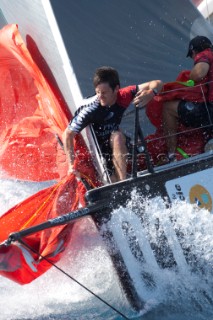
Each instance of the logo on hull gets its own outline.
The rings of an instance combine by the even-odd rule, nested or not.
[[[196,204],[201,208],[207,209],[207,210],[211,211],[212,209],[212,199],[210,194],[207,189],[206,189],[202,186],[198,184],[197,184],[192,187],[191,188],[189,192],[190,203],[192,204]]]

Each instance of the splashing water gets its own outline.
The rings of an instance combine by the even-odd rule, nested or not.
[[[132,199],[126,208],[121,208],[113,212],[114,217],[111,220],[111,229],[115,238],[117,243],[123,243],[119,248],[125,258],[125,262],[133,280],[138,287],[137,292],[149,307],[142,319],[159,319],[159,314],[161,314],[160,319],[211,319],[213,314],[213,296],[212,292],[213,282],[212,278],[213,270],[213,215],[203,209],[201,210],[186,203],[175,203],[171,208],[167,208],[161,197],[146,201],[134,191],[132,193]],[[128,224],[128,234],[123,232]],[[131,239],[136,239],[132,245]],[[144,214],[140,217],[143,210]],[[142,224],[142,228],[138,227]]]
[[[72,240],[63,258],[57,266],[80,282],[130,318],[150,320],[161,319],[169,320],[212,319],[213,315],[212,273],[213,259],[213,216],[207,211],[198,209],[186,203],[175,203],[171,209],[166,208],[159,198],[143,202],[137,194],[133,194],[131,203],[125,209],[121,207],[113,212],[111,223],[117,232],[117,238],[121,237],[126,257],[135,267],[133,276],[139,284],[143,282],[138,290],[140,295],[146,301],[145,308],[138,316],[132,311],[119,285],[118,279],[105,245],[90,218],[82,220],[78,233]],[[30,284],[21,286],[5,278],[0,277],[0,307],[2,320],[23,319],[88,319],[123,319],[120,316],[60,271],[52,267],[47,273]],[[1,183],[1,214],[45,185],[36,185],[4,180]],[[131,227],[128,235],[129,239],[136,235],[139,243],[143,240],[143,253],[146,258],[144,263],[136,247],[135,257],[128,249],[118,226],[123,226],[123,231],[127,222]],[[137,213],[141,210],[145,211],[142,223],[144,230],[142,236],[134,227],[139,218]],[[154,257],[164,257],[160,268]],[[150,247],[154,254],[150,255]],[[168,239],[166,244],[164,235]],[[132,206],[137,209],[132,211]]]

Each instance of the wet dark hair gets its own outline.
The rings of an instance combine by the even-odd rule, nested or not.
[[[104,83],[108,83],[109,85],[112,89],[113,90],[115,89],[117,85],[120,87],[120,83],[119,76],[118,72],[114,68],[106,66],[104,66],[97,69],[96,70],[93,78],[93,82],[95,89],[99,84]]]

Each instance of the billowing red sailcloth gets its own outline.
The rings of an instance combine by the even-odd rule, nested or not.
[[[65,155],[61,147],[57,142],[56,135],[62,138],[62,134],[68,124],[66,105],[59,103],[50,86],[32,58],[19,33],[17,25],[13,24],[5,26],[0,32],[0,69],[1,75],[0,98],[0,168],[3,177],[31,181],[59,180],[56,184],[37,193],[11,209],[0,218],[0,242],[5,241],[10,233],[24,229],[74,210],[84,205],[85,188],[81,181],[77,181],[73,175],[66,176],[67,166]],[[15,243],[8,247],[0,246],[0,274],[9,278],[21,284],[29,283],[49,269],[51,265],[39,256],[48,257],[53,263],[59,260],[73,234],[74,230],[78,229],[76,223],[45,230],[25,238],[28,247]],[[77,136],[75,147],[78,155],[75,163],[84,176],[95,183],[96,177],[89,153],[81,136]],[[32,247],[33,251],[27,248]]]

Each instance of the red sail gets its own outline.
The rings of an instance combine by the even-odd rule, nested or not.
[[[72,223],[65,225],[56,227],[41,231],[22,239],[28,246],[17,243],[9,246],[0,246],[0,274],[12,280],[21,284],[25,284],[30,282],[45,272],[50,268],[52,263],[56,263],[61,257],[66,248],[68,243],[77,229],[77,223]],[[85,192],[85,187],[81,182],[77,181],[75,177],[72,175],[66,178],[55,185],[46,189],[42,190],[11,209],[0,218],[1,231],[0,232],[0,243],[7,239],[10,233],[24,229],[43,222],[74,210],[78,209],[79,205],[84,205],[83,197],[81,197]],[[49,259],[50,263],[43,259],[44,257]]]
[[[5,241],[11,232],[18,231],[61,215],[84,206],[84,195],[86,190],[82,182],[77,181],[73,175],[66,176],[67,168],[66,158],[63,151],[56,138],[56,133],[61,139],[68,122],[66,114],[69,114],[63,105],[59,103],[50,86],[33,60],[20,35],[16,25],[9,25],[0,30],[0,70],[1,74],[0,97],[0,140],[1,144],[0,157],[0,168],[5,177],[33,181],[42,181],[56,179],[60,181],[54,185],[37,193],[11,209],[0,218],[0,242]],[[2,245],[0,249],[0,274],[9,278],[21,284],[29,283],[49,269],[51,265],[39,256],[48,257],[53,263],[59,260],[70,239],[77,228],[75,223],[57,227],[37,233],[24,239],[28,247],[16,243],[8,247]],[[89,182],[93,181],[94,185],[96,180],[95,171],[89,153],[80,134],[76,140],[75,147],[78,155],[75,163]]]
[[[61,151],[54,134],[61,136],[68,122],[63,105],[60,105],[44,77],[30,55],[19,33],[16,25],[9,25],[0,30],[0,69],[1,75],[0,98],[0,139],[1,143],[0,158],[0,165],[1,169],[7,176],[25,180],[40,181],[59,178],[59,170],[57,161],[59,152]]]

